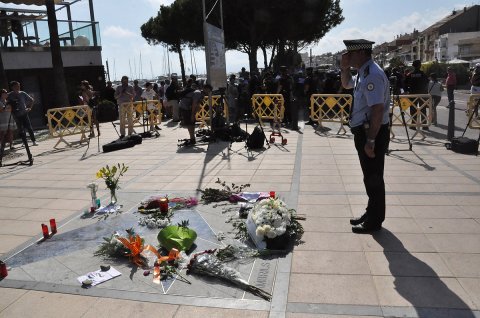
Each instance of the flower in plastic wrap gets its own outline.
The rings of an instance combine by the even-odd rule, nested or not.
[[[262,232],[269,238],[274,238],[283,234],[286,232],[286,228],[290,223],[290,213],[285,203],[279,199],[270,198],[258,202],[253,208],[251,212],[251,218],[257,227],[257,231],[261,226],[260,235]]]

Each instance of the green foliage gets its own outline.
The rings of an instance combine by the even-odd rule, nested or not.
[[[465,65],[461,64],[451,64],[432,62],[427,63],[423,63],[421,69],[428,75],[435,72],[439,80],[444,80],[447,76],[447,67],[451,67],[456,74],[457,80],[457,85],[466,85],[469,81],[469,70]]]

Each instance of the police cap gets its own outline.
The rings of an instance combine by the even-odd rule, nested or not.
[[[372,47],[375,42],[370,41],[363,39],[356,39],[354,40],[345,40],[343,41],[347,49],[347,51],[368,50],[372,50]]]

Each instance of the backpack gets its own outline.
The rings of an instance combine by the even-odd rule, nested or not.
[[[256,126],[253,131],[247,138],[247,140],[246,145],[248,149],[262,149],[264,146],[265,139],[265,135],[262,130],[259,126]]]

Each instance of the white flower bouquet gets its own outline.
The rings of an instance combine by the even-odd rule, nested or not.
[[[267,241],[275,239],[285,234],[290,237],[289,226],[291,224],[292,212],[294,210],[289,209],[283,201],[277,198],[268,198],[257,203],[249,214],[247,220],[247,229],[250,236],[258,248],[263,249],[268,248]],[[288,240],[287,236],[284,240]]]

